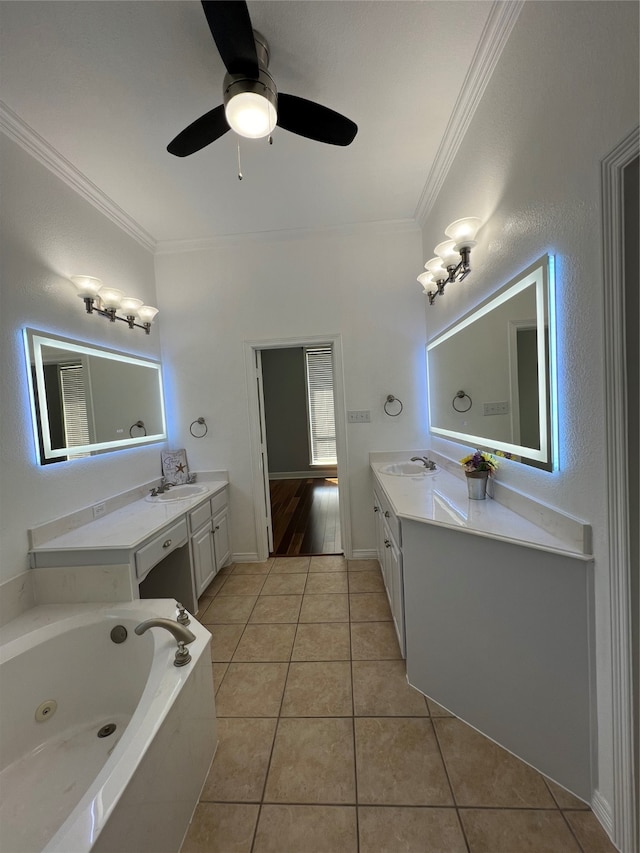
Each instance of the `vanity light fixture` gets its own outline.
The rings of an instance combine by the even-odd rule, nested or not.
[[[117,320],[126,322],[131,329],[136,328],[144,329],[146,334],[150,334],[151,324],[159,311],[155,307],[144,305],[141,299],[126,296],[121,290],[103,285],[100,279],[90,276],[79,275],[69,277],[77,290],[77,295],[84,300],[87,314],[95,313],[107,318],[113,323]],[[117,315],[116,311],[121,311],[124,316]]]
[[[417,279],[423,287],[423,291],[428,297],[431,306],[438,295],[443,295],[447,284],[461,281],[471,272],[470,261],[471,250],[476,244],[475,237],[482,224],[480,219],[472,217],[455,220],[445,230],[445,234],[449,239],[438,244],[434,250],[436,256],[425,264],[426,272],[419,275]],[[435,285],[435,290],[429,289],[431,285]]]

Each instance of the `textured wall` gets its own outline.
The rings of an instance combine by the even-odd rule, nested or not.
[[[426,312],[429,338],[547,251],[557,257],[560,471],[550,474],[511,463],[503,465],[498,477],[522,491],[591,523],[594,531],[596,648],[598,712],[599,791],[610,805],[613,798],[611,751],[609,580],[607,560],[606,494],[604,487],[604,444],[602,307],[603,301],[599,181],[601,161],[638,123],[638,4],[615,2],[526,3],[448,175],[439,198],[423,227],[425,261],[449,222],[462,216],[477,215],[485,222],[472,257],[474,272],[462,286],[450,286],[444,298]],[[433,447],[456,457],[461,447],[434,439]]]
[[[67,276],[79,273],[95,275],[104,281],[152,304],[156,302],[152,256],[23,150],[0,133],[2,180],[2,211],[0,349],[1,470],[0,475],[0,580],[8,578],[27,568],[27,529],[138,485],[159,474],[159,447],[128,450],[42,467],[37,464],[31,426],[21,329],[27,326],[157,359],[160,353],[158,327],[148,337],[140,330],[130,331],[123,322],[113,325],[99,317],[88,317]]]

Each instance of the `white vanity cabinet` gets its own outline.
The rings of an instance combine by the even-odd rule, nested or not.
[[[401,528],[399,520],[381,491],[374,491],[374,507],[376,530],[376,541],[378,558],[381,568],[402,656],[405,656],[404,585],[403,578],[401,542]]]
[[[228,530],[228,513],[227,494],[225,489],[193,510],[189,514],[190,539],[196,596],[198,598],[211,582],[217,572],[230,560],[230,548]]]

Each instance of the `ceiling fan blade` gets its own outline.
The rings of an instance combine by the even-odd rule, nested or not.
[[[174,138],[167,147],[168,152],[179,157],[185,157],[200,150],[226,133],[230,128],[226,120],[224,106],[220,105],[197,119]]]
[[[202,0],[202,4],[210,30],[224,64],[230,74],[245,74],[251,78],[258,78],[259,69],[252,25],[245,0]]]
[[[348,146],[356,136],[358,128],[356,124],[344,116],[326,107],[306,99],[291,95],[279,93],[277,109],[278,114],[277,121],[278,126],[297,134],[320,142],[342,146]]]

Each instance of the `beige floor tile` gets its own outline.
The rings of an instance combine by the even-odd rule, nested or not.
[[[309,569],[310,561],[310,557],[277,557],[274,562],[271,571],[272,574],[306,573]]]
[[[331,555],[323,556],[311,556],[309,572],[347,572],[347,560],[343,556],[337,555]]]
[[[353,661],[352,665],[354,702],[355,714],[359,716],[429,716],[425,697],[407,683],[404,660],[368,661]]]
[[[374,571],[364,571],[348,572],[349,593],[355,593],[384,592],[384,582],[380,570]]]
[[[297,623],[302,601],[302,595],[261,595],[251,615],[250,623]]]
[[[351,668],[349,661],[332,661],[330,662],[292,662],[289,669],[282,706],[281,715],[287,717],[311,717],[352,716]]]
[[[229,577],[226,575],[217,574],[201,595],[201,599],[211,599],[217,595],[220,589]]]
[[[360,804],[417,805],[453,805],[453,800],[431,722],[428,718],[395,718],[356,718],[355,723],[358,800]]]
[[[456,810],[451,808],[393,807],[381,807],[359,806],[358,812],[360,844],[359,853],[441,853],[467,853],[466,845]]]
[[[288,663],[231,663],[225,675],[216,697],[216,710],[218,718],[227,717],[277,717],[279,713],[286,680],[288,667]]]
[[[350,660],[350,640],[348,623],[309,623],[311,624],[298,624],[291,661],[317,661]]]
[[[261,562],[240,563],[236,563],[233,569],[232,575],[265,575],[269,573],[272,567],[274,560],[269,558],[267,561]]]
[[[307,582],[304,593],[311,594],[341,593],[346,594],[348,591],[347,573],[332,572],[334,573],[310,573]]]
[[[294,624],[247,624],[233,657],[233,662],[270,661],[289,661],[297,628]]]
[[[307,573],[283,574],[275,574],[271,573],[267,578],[262,591],[262,595],[301,594],[304,592],[307,579]]]
[[[382,592],[375,592],[373,593],[358,593],[349,595],[350,607],[350,617],[352,622],[375,621],[390,621],[392,617],[386,593]]]
[[[453,717],[454,715],[450,713],[447,709],[443,707],[436,702],[429,698],[427,698],[427,703],[430,713],[432,717]]]
[[[562,817],[562,812],[536,809],[521,810],[517,809],[460,809],[459,813],[469,843],[470,853],[580,853],[580,849]]]
[[[559,808],[564,809],[581,810],[579,809],[589,810],[589,805],[553,781],[545,777],[545,781],[550,791]]]
[[[434,718],[434,725],[458,806],[476,806],[518,808],[554,808],[555,804],[541,775],[523,762],[456,718]]]
[[[238,595],[248,595],[255,596],[259,595],[265,582],[265,577],[260,575],[230,575],[226,580],[219,592],[219,596]]]
[[[568,810],[563,813],[583,849],[584,853],[616,853],[616,849],[609,839],[605,831],[591,811],[580,811]]]
[[[217,662],[219,663],[212,663],[213,675],[214,689],[214,693],[217,693],[226,672],[228,668],[228,663]]]
[[[241,623],[243,624],[247,622],[257,599],[257,596],[245,595],[222,595],[213,599],[198,621],[206,625],[212,624]]]
[[[380,565],[377,559],[366,559],[362,560],[348,560],[348,572],[357,571],[369,571],[380,570]]]
[[[263,718],[220,718],[218,722],[218,746],[212,766],[200,798],[201,801],[233,802],[260,802],[262,795],[277,723],[277,719]]]
[[[370,660],[401,659],[399,646],[393,622],[361,622],[351,624],[352,660]]]
[[[192,820],[180,853],[250,853],[259,809],[259,805],[204,803],[199,803],[196,809]]]
[[[212,635],[211,644],[211,659],[215,662],[227,662],[231,660],[245,628],[245,626],[240,624],[227,624],[223,625],[209,625],[208,628]]]
[[[261,810],[253,853],[357,853],[356,808],[351,806],[329,806],[265,805]]]
[[[334,718],[314,719],[280,719],[278,726],[265,793],[265,802],[296,803],[350,804],[355,803],[355,786],[352,719]]]
[[[299,620],[304,623],[315,622],[349,622],[349,605],[347,593],[330,593],[328,594],[304,594]]]

